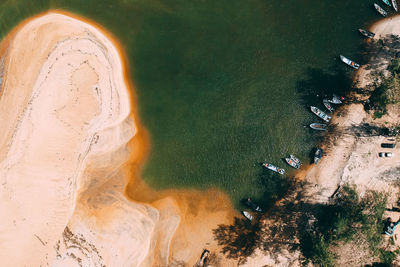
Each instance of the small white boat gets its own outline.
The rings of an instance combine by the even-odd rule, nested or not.
[[[343,99],[344,101],[344,97],[339,97],[336,95],[334,93],[332,99],[330,99],[326,100],[330,103],[335,104],[341,104],[342,102]]]
[[[314,129],[315,130],[325,131],[327,126],[326,124],[316,123],[312,123],[311,125],[310,123],[310,128]]]
[[[334,110],[334,109],[330,103],[329,103],[327,99],[323,99],[323,103],[327,110],[329,110],[329,112],[333,112]]]
[[[241,211],[241,212],[245,218],[249,220],[250,221],[254,220],[253,219],[253,217],[249,212],[245,211]]]
[[[387,12],[377,4],[375,3],[374,2],[374,6],[377,11],[383,16],[385,17],[387,16]]]
[[[300,168],[301,164],[300,160],[294,156],[292,155],[291,154],[289,158],[285,158],[286,162],[292,167],[298,169]]]
[[[355,69],[357,69],[361,66],[360,65],[353,61],[341,55],[340,54],[340,58],[342,61],[343,62],[352,67]]]
[[[282,175],[286,174],[285,173],[285,170],[281,168],[278,168],[278,167],[268,163],[263,163],[262,165],[266,168],[267,168]]]
[[[314,156],[314,163],[317,164],[322,157],[323,155],[323,150],[319,148],[317,148],[317,149]]]
[[[397,4],[396,0],[392,0],[392,5],[395,11],[397,12],[398,11]]]
[[[368,38],[373,38],[375,35],[375,33],[369,31],[364,29],[358,29],[360,33],[364,36]]]
[[[249,197],[246,202],[246,205],[251,208],[255,211],[259,212],[263,212],[262,211],[261,207],[253,202],[252,201]]]
[[[312,112],[319,117],[325,121],[328,122],[331,120],[331,116],[328,115],[319,109],[319,108],[312,106],[310,107]]]

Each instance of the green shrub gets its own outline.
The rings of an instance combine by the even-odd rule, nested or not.
[[[384,114],[384,113],[379,111],[375,111],[373,115],[373,119],[381,118]]]

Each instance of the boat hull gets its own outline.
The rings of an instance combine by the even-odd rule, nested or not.
[[[377,4],[375,2],[374,6],[375,8],[378,12],[379,13],[383,16],[385,17],[387,16],[387,12]]]
[[[373,38],[375,35],[376,34],[369,31],[363,29],[359,29],[359,32],[364,36],[368,38]]]
[[[327,110],[329,110],[329,112],[333,112],[334,110],[334,109],[330,103],[329,103],[327,99],[323,99],[323,103]]]
[[[313,124],[310,124],[310,128],[314,129],[315,130],[324,131],[326,130],[326,126],[328,125],[324,124],[316,123],[311,123]]]
[[[312,112],[320,118],[325,121],[328,122],[331,120],[331,116],[330,116],[326,114],[316,107],[312,106],[310,107]]]
[[[347,58],[342,55],[340,55],[340,58],[342,61],[343,62],[349,66],[355,69],[359,69],[360,65],[357,63]]]
[[[263,166],[268,169],[278,173],[282,175],[286,174],[285,173],[285,170],[281,168],[278,168],[278,167],[268,163],[264,163]]]
[[[392,0],[392,5],[395,11],[397,12],[398,10],[397,4],[396,0]]]
[[[317,164],[322,157],[323,155],[323,150],[319,148],[317,148],[317,149],[314,156],[314,163]]]
[[[386,5],[391,6],[391,4],[389,0],[382,0]]]

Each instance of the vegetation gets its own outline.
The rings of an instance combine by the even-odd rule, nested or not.
[[[357,194],[354,187],[346,186],[342,188],[339,196],[329,205],[322,206],[316,215],[317,219],[311,231],[304,234],[301,239],[301,249],[305,258],[320,266],[333,266],[337,255],[332,252],[331,248],[338,245],[339,243],[360,242],[365,239],[368,244],[371,255],[376,255],[381,244],[382,240],[382,231],[384,226],[382,220],[383,213],[386,206],[386,195],[372,191],[368,192],[362,197]],[[385,259],[387,259],[389,254],[384,252]]]
[[[390,63],[388,67],[389,74],[386,78],[383,73],[380,73],[380,78],[384,77],[380,84],[373,92],[370,99],[377,109],[374,113],[374,119],[382,117],[386,112],[386,106],[389,104],[395,104],[400,103],[400,58],[394,58]]]
[[[230,258],[237,259],[240,263],[244,263],[247,257],[251,256],[256,248],[263,250],[272,256],[280,255],[282,251],[294,251],[300,249],[305,264],[311,262],[318,266],[334,266],[340,256],[335,254],[334,249],[346,243],[350,246],[368,248],[365,252],[372,259],[380,259],[381,263],[387,263],[392,261],[396,255],[383,249],[383,235],[384,223],[382,219],[386,206],[387,199],[385,194],[372,191],[368,191],[361,198],[356,192],[355,188],[351,186],[343,186],[334,200],[329,204],[324,205],[307,203],[305,194],[308,184],[299,182],[292,182],[288,186],[286,195],[278,204],[270,207],[266,213],[258,215],[251,223],[244,220],[236,219],[233,225],[220,225],[214,232],[214,237],[223,248],[223,252]]]

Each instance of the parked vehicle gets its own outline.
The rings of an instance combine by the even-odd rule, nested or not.
[[[395,148],[395,144],[393,143],[381,143],[381,147],[384,148]]]
[[[394,155],[390,152],[379,152],[378,156],[384,158],[387,157],[391,157]]]

